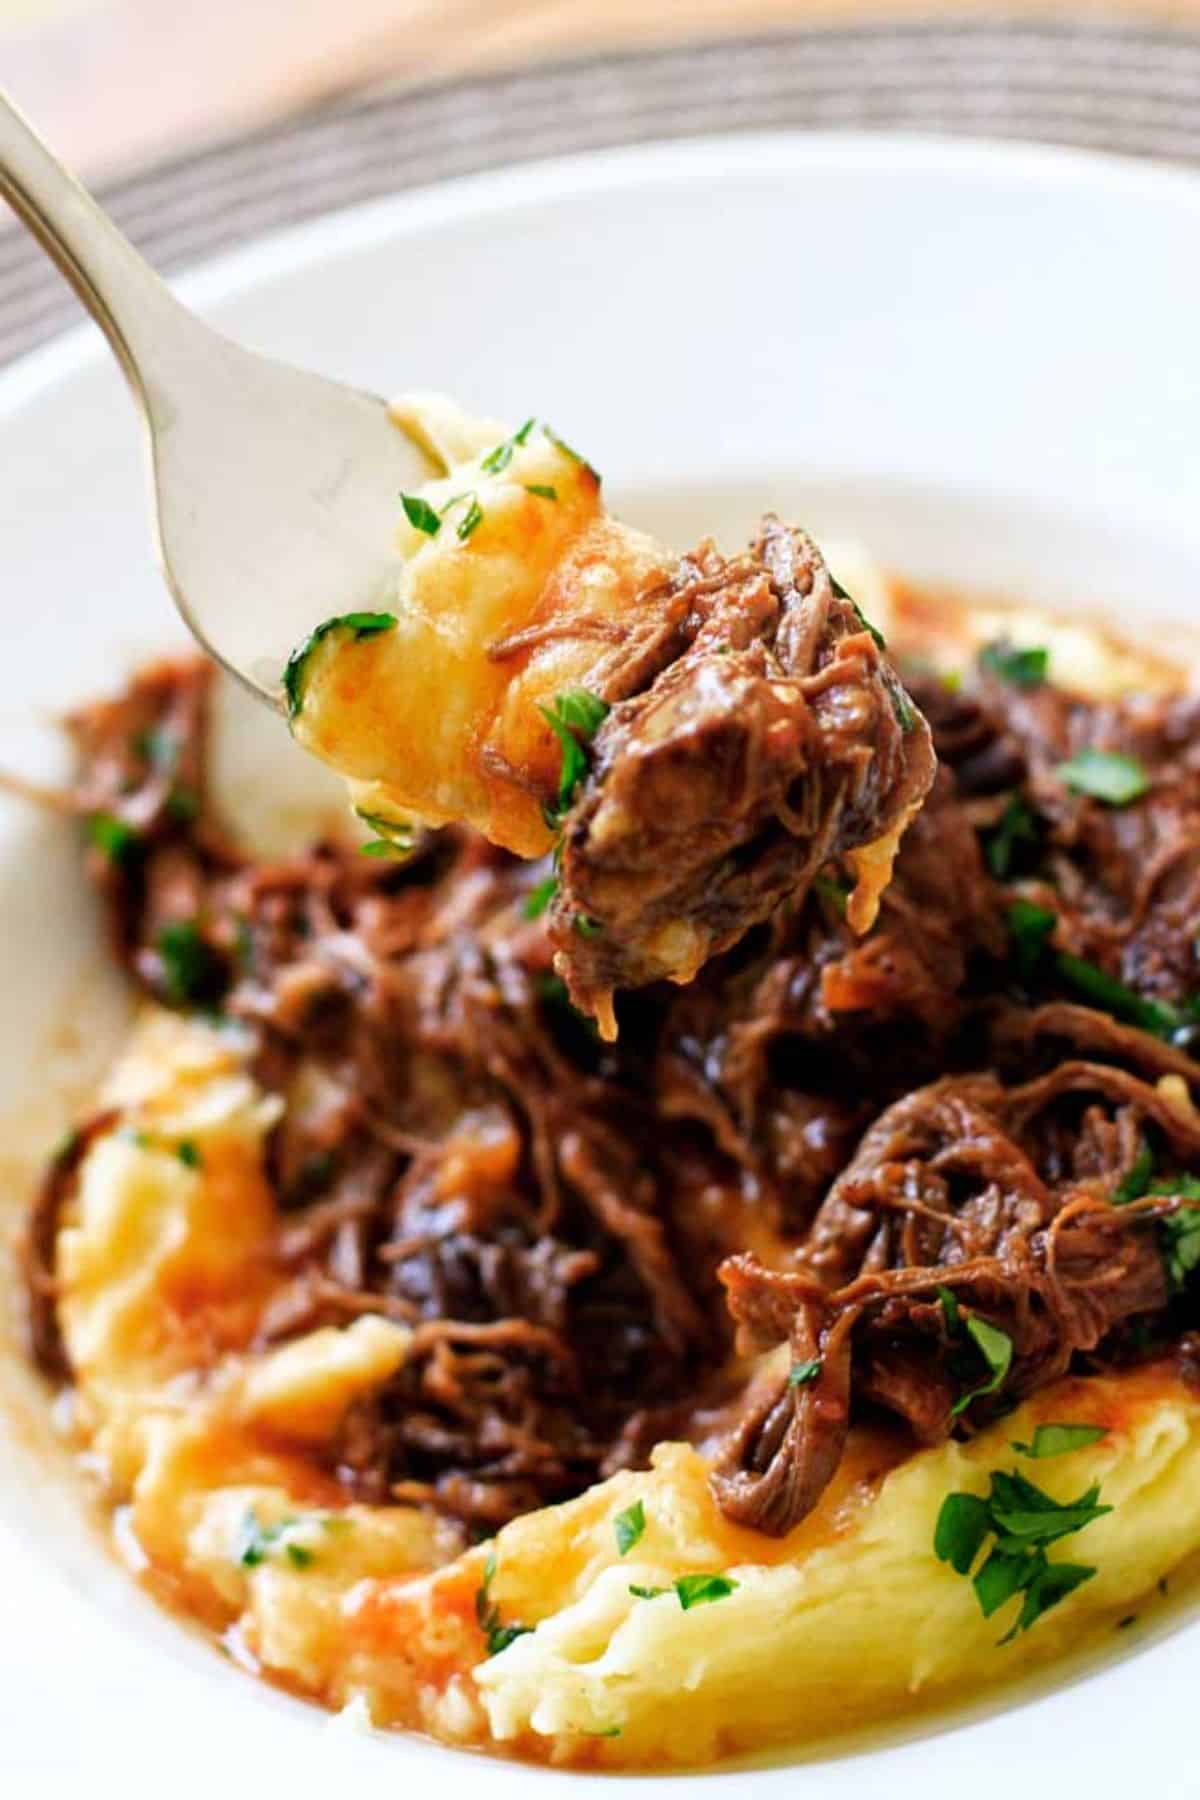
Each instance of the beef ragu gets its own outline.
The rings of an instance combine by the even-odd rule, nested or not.
[[[616,1041],[604,1042],[553,971],[565,900],[543,907],[548,865],[527,865],[464,830],[427,835],[403,861],[325,842],[286,862],[256,863],[228,841],[205,791],[208,667],[162,663],[72,720],[90,871],[109,909],[114,950],[139,985],[168,1006],[214,1009],[251,1028],[258,1080],[287,1103],[270,1145],[280,1261],[290,1276],[256,1322],[259,1347],[371,1312],[415,1328],[404,1367],[348,1416],[329,1452],[329,1473],[353,1496],[421,1503],[481,1533],[644,1460],[660,1439],[689,1438],[713,1453],[711,1487],[726,1515],[764,1533],[783,1534],[813,1508],[837,1468],[851,1420],[887,1414],[923,1445],[974,1431],[1065,1371],[1129,1364],[1172,1347],[1192,1367],[1190,1274],[1200,1257],[1200,1112],[1200,700],[1166,695],[1092,704],[1056,687],[1036,651],[997,644],[963,682],[906,671],[941,764],[865,936],[852,927],[853,849],[922,798],[932,770],[902,750],[907,728],[852,604],[830,591],[821,600],[834,658],[785,639],[788,593],[813,582],[800,539],[769,524],[749,559],[728,566],[706,550],[681,575],[693,621],[739,582],[782,615],[772,655],[811,687],[814,734],[835,717],[845,772],[786,852],[804,881],[763,874],[750,930],[683,988],[659,983],[618,995]],[[560,859],[572,910],[618,891],[630,957],[647,920],[690,907],[718,943],[728,897],[743,907],[736,844],[703,837],[703,803],[676,791],[667,768],[621,796],[627,818],[656,840],[667,874],[654,897],[621,889],[621,834],[594,836],[622,735],[639,730],[639,699],[616,697]],[[45,1367],[64,1373],[54,1316],[53,1233],[80,1151],[51,1168],[28,1234],[34,1349]],[[712,781],[744,782],[746,758],[766,756],[751,707],[743,740],[704,747]],[[703,623],[676,680],[765,682],[771,671],[702,666]],[[790,742],[771,791],[782,808],[798,764]],[[859,686],[850,693],[836,646],[852,631]],[[620,986],[624,965],[583,969],[581,985]],[[788,1345],[772,1381],[747,1360]]]

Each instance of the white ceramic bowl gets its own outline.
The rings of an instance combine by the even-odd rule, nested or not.
[[[605,471],[614,505],[684,542],[703,529],[732,537],[769,503],[837,537],[854,536],[909,574],[1109,612],[1140,638],[1196,615],[1200,558],[1200,180],[1167,170],[1044,150],[894,138],[787,136],[640,148],[474,179],[328,219],[230,258],[182,285],[202,311],[251,344],[372,388],[439,387],[500,416],[549,415]],[[562,1797],[584,1778],[469,1759],[409,1739],[363,1736],[244,1678],[138,1594],[102,1548],[46,1443],[36,1394],[7,1357],[0,1436],[0,1773],[22,1800],[84,1775],[103,1794],[250,1793],[270,1779],[297,1799],[361,1781],[382,1794],[415,1787],[512,1800],[533,1788]],[[0,377],[0,659],[8,684],[0,712],[0,765],[46,774],[61,764],[48,716],[118,678],[141,653],[181,640],[152,563],[134,418],[115,371],[91,331],[75,334]],[[793,1767],[672,1778],[675,1792],[869,1794],[1010,1798],[1069,1781],[1092,1800],[1151,1786],[1157,1798],[1195,1793],[1192,1707],[1181,1701],[1200,1676],[1200,1629],[1185,1623],[1161,1640],[999,1711]],[[120,1023],[120,985],[97,967],[96,918],[78,884],[70,833],[6,800],[0,812],[0,1103],[14,1119],[3,1140],[9,1213],[78,1084],[103,1061]],[[309,776],[270,717],[233,712],[225,742],[240,811],[277,833],[293,821]]]

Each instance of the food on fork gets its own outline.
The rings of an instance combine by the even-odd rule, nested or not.
[[[666,978],[682,983],[841,858],[854,880],[846,915],[859,932],[872,924],[904,829],[926,795],[934,772],[928,729],[891,666],[882,638],[832,577],[810,537],[768,515],[744,553],[725,558],[710,541],[681,558],[606,512],[596,471],[548,427],[531,418],[514,431],[466,419],[446,401],[398,404],[397,421],[422,441],[445,472],[403,502],[395,593],[385,611],[326,620],[291,657],[284,687],[296,739],[352,779],[356,809],[385,842],[403,850],[423,824],[468,823],[519,856],[553,858],[540,885],[559,971],[575,1003],[615,1037],[614,992]]]

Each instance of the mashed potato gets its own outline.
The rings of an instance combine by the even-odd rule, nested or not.
[[[283,1273],[271,1263],[272,1202],[262,1150],[277,1107],[250,1079],[237,1033],[153,1012],[145,1017],[104,1098],[120,1111],[89,1149],[60,1242],[63,1329],[78,1378],[78,1429],[106,1471],[124,1542],[137,1541],[148,1581],[220,1632],[235,1632],[240,1658],[334,1707],[366,1708],[375,1723],[419,1726],[464,1745],[503,1745],[564,1762],[615,1767],[684,1764],[881,1720],[931,1700],[970,1693],[1046,1662],[1138,1606],[1200,1542],[1200,1403],[1164,1364],[1114,1378],[1067,1379],[972,1441],[911,1454],[900,1440],[861,1428],[819,1508],[782,1541],[733,1526],[717,1512],[697,1450],[665,1443],[646,1472],[620,1474],[567,1504],[518,1518],[489,1545],[468,1546],[457,1527],[412,1508],[349,1504],[322,1462],[322,1449],[348,1406],[392,1375],[407,1354],[408,1329],[376,1316],[320,1330],[264,1353],[250,1348],[251,1322]],[[998,1648],[1016,1603],[985,1621],[970,1584],[934,1555],[935,1521],[948,1492],[985,1492],[991,1470],[1019,1467],[1059,1500],[1098,1482],[1109,1511],[1054,1553],[1095,1566],[1096,1575],[1013,1643]],[[1037,1423],[1066,1420],[1105,1427],[1102,1440],[1045,1462],[1022,1462],[1011,1441],[1030,1441]],[[617,1516],[644,1522],[621,1554]]]

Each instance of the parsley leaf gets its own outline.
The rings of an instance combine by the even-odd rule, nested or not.
[[[1142,764],[1137,758],[1126,754],[1086,747],[1081,749],[1069,760],[1059,764],[1056,771],[1058,777],[1074,792],[1094,798],[1109,806],[1122,807],[1143,796],[1149,791],[1150,781]]]
[[[698,1605],[713,1602],[728,1596],[736,1590],[738,1583],[731,1578],[720,1574],[693,1574],[677,1577],[673,1585],[682,1609],[686,1611]]]
[[[166,923],[159,932],[157,946],[162,965],[163,986],[167,1000],[176,1005],[196,1004],[210,996],[220,973],[217,959],[203,938],[194,920],[180,920]]]
[[[438,513],[429,502],[421,496],[402,492],[400,496],[403,509],[410,524],[419,531],[431,537],[436,536],[440,530],[442,521]]]
[[[816,1380],[821,1371],[822,1361],[819,1357],[792,1364],[787,1379],[787,1388],[791,1389],[809,1384]]]
[[[1027,1630],[1047,1611],[1096,1574],[1094,1567],[1062,1563],[1050,1563],[1043,1558],[1036,1560],[1038,1564],[1026,1588],[1024,1601],[1019,1619],[1000,1642],[1004,1646]]]
[[[568,811],[588,770],[586,747],[609,712],[608,704],[586,689],[573,689],[557,694],[551,706],[540,706],[539,711],[558,739],[562,753],[559,785],[555,813],[555,823]]]
[[[849,890],[838,881],[828,876],[818,875],[813,879],[812,886],[817,895],[832,908],[838,917],[844,918],[846,913]]]
[[[1045,1547],[1112,1511],[1111,1507],[1098,1503],[1099,1487],[1093,1486],[1076,1501],[1062,1504],[1018,1474],[993,1471],[988,1497],[956,1492],[944,1498],[935,1529],[934,1551],[939,1560],[948,1563],[958,1574],[968,1576],[989,1535],[996,1541],[973,1577],[973,1587],[983,1616],[988,1619],[1008,1601],[1022,1595],[1022,1604],[1016,1622],[999,1642],[1006,1645],[1097,1572],[1093,1568],[1067,1563],[1050,1563]],[[1067,1431],[1086,1431],[1089,1427],[1059,1427]]]
[[[499,473],[508,467],[512,460],[516,449],[525,445],[536,421],[531,417],[508,439],[499,444],[481,460],[480,467],[483,471],[492,474]]]
[[[556,434],[548,424],[543,424],[542,430],[548,441],[563,454],[579,465],[599,484],[601,480],[599,473],[583,456]]]
[[[1190,1022],[1186,1014],[1170,1002],[1145,998],[1096,966],[1070,953],[1062,952],[1055,957],[1055,965],[1060,976],[1071,986],[1075,987],[1099,1008],[1158,1037],[1171,1042],[1178,1032],[1189,1028]]]
[[[90,816],[87,822],[87,830],[89,841],[106,855],[114,865],[126,864],[141,841],[136,830],[117,817],[106,813],[97,813]]]
[[[268,1525],[260,1521],[254,1508],[250,1506],[243,1518],[234,1548],[233,1560],[244,1568],[256,1568],[277,1553],[283,1555],[293,1568],[302,1569],[309,1567],[317,1560],[315,1551],[304,1543],[296,1541],[293,1535],[297,1530],[309,1531],[315,1523],[330,1531],[348,1526],[349,1522],[334,1515],[329,1517],[318,1515],[290,1515]]]
[[[962,1319],[960,1305],[954,1293],[944,1285],[938,1285],[937,1292],[947,1331],[952,1336],[956,1336],[961,1332]]]
[[[733,1593],[739,1585],[737,1581],[725,1575],[704,1573],[683,1575],[676,1578],[670,1588],[655,1586],[650,1587],[631,1584],[627,1591],[636,1598],[650,1600],[674,1591],[683,1610],[722,1599]]]
[[[983,1357],[990,1372],[987,1380],[962,1396],[951,1409],[952,1418],[961,1415],[973,1401],[996,1391],[1001,1385],[1009,1372],[1013,1356],[1013,1342],[1007,1334],[977,1315],[972,1314],[966,1318],[966,1333]]]
[[[354,808],[356,816],[377,833],[377,839],[361,845],[361,853],[376,857],[392,854],[402,858],[410,855],[414,846],[415,836],[414,826],[405,821],[397,820],[359,808]]]
[[[635,1546],[644,1533],[646,1522],[643,1500],[639,1499],[615,1516],[614,1523],[614,1532],[619,1556],[623,1557]]]
[[[935,1529],[934,1550],[939,1560],[947,1562],[961,1575],[968,1574],[991,1528],[990,1513],[986,1500],[971,1493],[959,1492],[947,1495],[940,1509]]]
[[[871,637],[880,651],[886,651],[887,646],[885,637],[867,618],[858,604],[830,570],[828,572],[831,589],[835,597],[848,603],[852,609],[859,624]]]
[[[1187,1207],[1161,1220],[1159,1226],[1160,1242],[1170,1284],[1175,1292],[1183,1291],[1189,1277],[1200,1265],[1200,1207]],[[1200,1203],[1200,1179],[1189,1175],[1157,1180],[1147,1189],[1148,1193],[1174,1196]]]
[[[1019,1475],[994,1472],[992,1476],[991,1515],[1003,1549],[1034,1545],[1045,1546],[1084,1527],[1113,1510],[1110,1506],[1098,1504],[1099,1486],[1094,1484],[1076,1502],[1061,1504]]]
[[[486,1639],[488,1657],[498,1655],[520,1636],[526,1635],[533,1629],[519,1624],[501,1625],[498,1608],[491,1598],[490,1589],[497,1570],[495,1550],[488,1552],[482,1582],[475,1594],[475,1609],[477,1622]]]
[[[472,492],[468,495],[457,496],[457,500],[468,499],[469,504],[456,528],[456,536],[462,542],[466,542],[473,534],[483,520],[484,514],[476,495]],[[450,501],[447,507],[454,505],[457,501]]]
[[[988,1618],[1025,1586],[1034,1572],[1034,1558],[1027,1553],[1012,1554],[993,1549],[972,1580],[983,1617]]]
[[[998,640],[982,648],[978,658],[981,668],[1012,685],[1024,689],[1036,687],[1046,680],[1048,671],[1049,651],[1041,647],[1020,648],[1005,640]]]
[[[176,1154],[179,1162],[189,1169],[198,1170],[203,1167],[202,1157],[194,1142],[185,1139],[180,1141],[176,1148]]]
[[[1014,1441],[1011,1447],[1022,1455],[1036,1459],[1055,1457],[1087,1446],[1107,1437],[1107,1428],[1095,1425],[1047,1423],[1036,1425],[1030,1443]]]
[[[1150,1145],[1143,1140],[1132,1164],[1117,1186],[1113,1196],[1113,1205],[1125,1205],[1142,1198],[1148,1190],[1154,1172],[1154,1155]]]
[[[1028,981],[1034,974],[1057,923],[1057,916],[1051,911],[1023,898],[1017,898],[1008,907],[1008,921],[1016,964],[1021,978]]]
[[[985,860],[990,871],[998,880],[1008,878],[1019,845],[1035,846],[1041,838],[1036,816],[1018,795],[1011,795],[1004,812],[993,829],[984,835],[983,846]]]
[[[529,921],[542,916],[549,906],[558,888],[558,878],[551,874],[537,884],[527,893],[521,907],[522,916]]]
[[[389,613],[355,612],[330,618],[317,626],[289,657],[282,678],[289,720],[297,717],[302,709],[306,665],[312,653],[324,638],[337,629],[350,632],[352,642],[366,639],[396,627],[397,617]]]
[[[909,734],[916,727],[916,714],[904,689],[896,679],[889,679],[887,684],[890,698],[896,720],[905,734]]]

